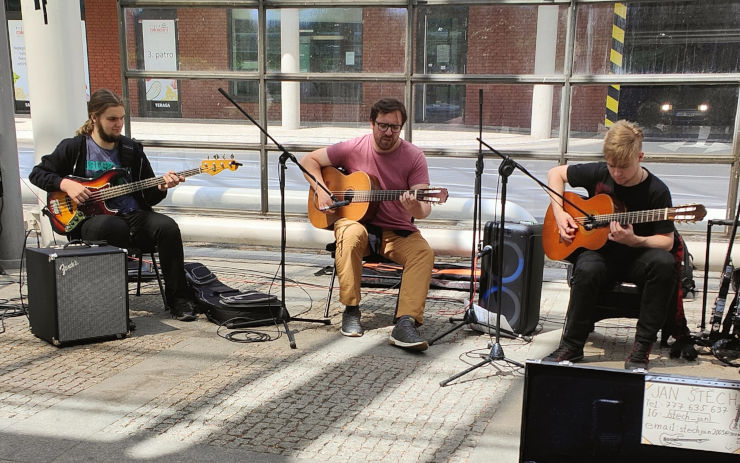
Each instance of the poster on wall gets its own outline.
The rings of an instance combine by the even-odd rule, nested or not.
[[[11,55],[11,63],[16,113],[28,113],[30,110],[29,91],[26,61],[26,55],[23,24],[22,20],[8,20],[8,27],[9,43]]]
[[[11,55],[11,63],[16,113],[30,113],[30,92],[29,88],[23,22],[22,20],[7,20],[8,26],[9,43]],[[81,21],[82,40],[83,52],[83,64],[85,80],[85,91],[87,100],[89,100],[90,94],[89,71],[86,41],[86,30],[85,21]]]
[[[144,71],[170,71],[177,70],[177,55],[175,27],[175,21],[162,19],[148,20],[142,19],[141,24],[143,51]],[[179,104],[178,81],[174,79],[155,79],[145,79],[145,99],[149,112],[164,112],[179,111]]]

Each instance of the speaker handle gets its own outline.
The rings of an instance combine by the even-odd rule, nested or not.
[[[91,245],[87,243],[80,239],[75,239],[70,241],[63,246],[63,250],[69,247],[70,246],[79,247],[83,247],[88,248],[92,247]]]

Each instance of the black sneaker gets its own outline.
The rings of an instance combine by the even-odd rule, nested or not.
[[[647,370],[648,367],[649,357],[654,343],[650,343],[635,341],[630,353],[625,361],[625,369],[632,370],[642,369]]]
[[[171,307],[170,310],[172,317],[180,321],[186,322],[195,321],[197,318],[196,306],[194,301],[182,298],[177,298],[175,301],[174,307]]]
[[[406,315],[399,318],[390,336],[389,340],[389,344],[408,349],[422,351],[428,349],[428,343],[420,335],[417,329],[415,320],[410,316]]]
[[[340,333],[349,337],[359,337],[364,334],[364,330],[360,323],[361,313],[358,306],[347,306],[342,315],[342,323]]]
[[[553,362],[562,362],[564,361],[575,362],[579,361],[583,359],[583,349],[581,348],[578,349],[572,348],[562,343],[558,348],[549,355],[543,358],[543,360]]]

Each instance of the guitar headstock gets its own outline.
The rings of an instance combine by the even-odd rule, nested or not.
[[[431,187],[426,189],[416,191],[416,200],[422,201],[429,202],[433,204],[444,204],[448,198],[448,192],[446,188]]]
[[[207,173],[211,175],[215,175],[225,170],[235,171],[243,164],[236,162],[233,158],[233,154],[231,159],[221,158],[217,155],[212,159],[206,159],[201,162],[201,170],[203,173]]]
[[[669,213],[671,219],[678,222],[694,222],[703,220],[707,213],[705,206],[698,204],[691,204],[687,205],[678,206],[672,209],[670,215]]]

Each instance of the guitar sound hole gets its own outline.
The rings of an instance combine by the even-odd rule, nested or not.
[[[354,191],[350,190],[349,190],[345,192],[343,200],[345,200],[351,202],[353,201],[354,195]]]

